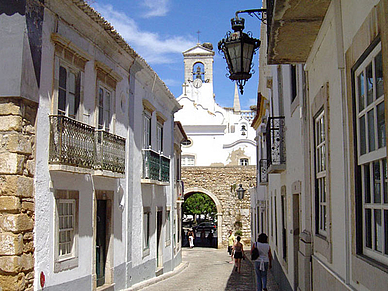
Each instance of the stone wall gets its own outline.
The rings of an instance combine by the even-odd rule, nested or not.
[[[33,238],[34,218],[34,186],[33,178],[35,169],[35,121],[37,109],[36,104],[21,98],[0,98],[0,290],[4,291],[9,290],[33,290],[34,274],[34,242]]]
[[[256,166],[232,166],[230,167],[182,167],[182,180],[184,181],[185,195],[188,189],[197,187],[202,188],[210,192],[216,196],[220,202],[222,210],[222,229],[221,233],[222,245],[227,246],[227,240],[228,232],[231,228],[234,231],[241,229],[243,233],[242,241],[246,248],[250,247],[251,231],[251,220],[250,197],[249,191],[246,191],[243,200],[238,200],[235,190],[240,183],[244,189],[248,189],[255,187],[256,181]]]

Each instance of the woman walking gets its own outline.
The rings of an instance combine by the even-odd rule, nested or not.
[[[233,247],[234,252],[235,264],[235,272],[236,270],[239,274],[241,270],[241,259],[242,259],[244,255],[243,245],[244,244],[240,243],[241,237],[239,236],[237,236],[237,240]]]
[[[193,230],[189,230],[188,234],[189,240],[189,244],[190,248],[193,248],[194,246],[194,234]]]
[[[272,268],[272,256],[270,247],[268,243],[268,236],[263,233],[258,236],[258,242],[254,243],[252,247],[251,252],[252,254],[253,248],[257,248],[259,252],[259,257],[254,261],[255,271],[257,279],[257,291],[263,291],[261,290],[267,291],[267,271]]]

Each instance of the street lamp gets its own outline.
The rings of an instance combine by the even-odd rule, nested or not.
[[[244,194],[246,190],[242,187],[242,184],[239,184],[239,188],[236,189],[237,195],[240,200],[242,200],[244,198]]]
[[[225,38],[218,42],[218,50],[223,53],[227,63],[229,74],[229,78],[234,81],[236,81],[242,95],[243,93],[243,87],[249,78],[250,79],[254,71],[251,72],[252,66],[252,59],[256,49],[260,47],[260,40],[253,38],[251,32],[245,33],[243,31],[245,22],[245,18],[239,18],[238,13],[248,13],[255,16],[263,22],[263,13],[267,10],[263,9],[254,9],[252,10],[242,10],[236,12],[235,18],[231,19],[231,25],[234,32],[227,32]],[[256,13],[261,13],[262,17],[258,17]]]

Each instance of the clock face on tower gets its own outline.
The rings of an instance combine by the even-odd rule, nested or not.
[[[193,81],[193,86],[196,88],[200,88],[202,85],[202,80],[198,78]]]

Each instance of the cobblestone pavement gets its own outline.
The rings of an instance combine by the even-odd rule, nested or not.
[[[230,258],[225,249],[202,248],[196,247],[192,249],[183,248],[183,263],[188,262],[189,264],[187,268],[181,272],[169,278],[142,289],[144,291],[173,291],[177,290],[198,291],[220,291],[224,290],[233,291],[256,291],[255,276],[253,266],[249,260],[243,260],[240,274],[234,271],[234,264],[230,264]],[[270,273],[269,278],[268,291],[279,291],[279,290]]]

